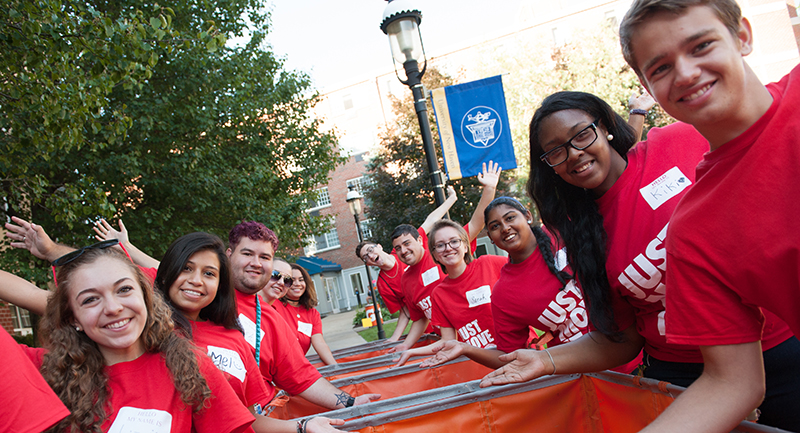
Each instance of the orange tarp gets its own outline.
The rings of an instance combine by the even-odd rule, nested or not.
[[[350,374],[344,379],[331,382],[336,386],[353,396],[357,396],[369,393],[381,394],[383,400],[427,390],[470,381],[481,378],[493,370],[471,361],[449,363],[435,367],[422,369],[414,365],[404,368],[402,374],[372,379],[368,377],[372,373],[385,372],[390,375],[392,371],[386,367],[381,367]],[[289,402],[281,408],[276,409],[270,416],[281,419],[291,419],[326,412],[326,409],[309,402],[301,397],[295,396],[290,398]],[[419,363],[423,358],[419,358],[414,361]],[[362,374],[366,380],[361,380]]]

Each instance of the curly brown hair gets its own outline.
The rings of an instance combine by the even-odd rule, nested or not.
[[[160,353],[165,362],[183,402],[197,412],[205,408],[211,394],[208,384],[200,371],[198,355],[192,343],[175,332],[169,308],[159,293],[154,293],[150,282],[143,272],[116,248],[86,249],[83,254],[58,269],[56,290],[47,305],[45,315],[40,324],[40,333],[43,345],[48,351],[44,357],[41,371],[43,376],[72,414],[48,431],[57,432],[66,431],[99,432],[111,409],[109,399],[108,377],[105,372],[105,360],[96,343],[85,334],[74,329],[75,317],[69,305],[69,290],[72,276],[75,271],[103,257],[113,258],[127,264],[141,288],[148,316],[140,338],[146,351],[152,353]]]

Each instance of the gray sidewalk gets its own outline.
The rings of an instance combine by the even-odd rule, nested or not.
[[[326,317],[322,318],[323,335],[326,342],[332,351],[362,344],[366,342],[353,328],[353,320],[356,314],[356,308],[336,314],[330,314]],[[307,354],[316,354],[312,345]]]

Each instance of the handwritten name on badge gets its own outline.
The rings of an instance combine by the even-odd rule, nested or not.
[[[142,409],[133,407],[125,406],[118,411],[117,415],[108,432],[109,433],[169,433],[171,429],[172,416],[169,412],[153,409]]]
[[[219,370],[223,371],[235,377],[244,383],[247,371],[241,358],[237,352],[229,349],[209,345],[207,348],[208,350],[208,355],[212,360]]]
[[[434,282],[438,281],[440,276],[439,271],[439,266],[434,266],[426,271],[421,275],[422,277],[423,285],[426,286]]]
[[[310,337],[312,336],[312,330],[313,328],[311,323],[307,323],[300,321],[298,321],[298,331]]]
[[[641,195],[654,211],[660,206],[692,184],[691,180],[682,173],[678,167],[674,167],[669,170],[660,176],[648,185],[640,189]]]
[[[465,294],[470,308],[491,303],[491,288],[489,285],[485,285],[466,292]]]
[[[244,336],[246,341],[255,349],[256,343],[256,324],[246,316],[240,313],[239,317],[239,321],[244,331]],[[260,332],[260,339],[263,340],[264,332]]]

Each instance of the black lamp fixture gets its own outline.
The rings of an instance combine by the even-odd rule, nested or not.
[[[351,185],[346,196],[346,201],[355,220],[359,242],[364,241],[359,217],[362,211],[362,202],[363,196]],[[365,262],[365,266],[369,288],[371,294],[378,330],[378,339],[382,339],[386,338],[376,294],[372,282],[371,274],[369,266]],[[363,305],[362,304],[359,291],[355,290],[359,306]]]
[[[445,200],[443,174],[439,169],[434,147],[427,111],[425,92],[421,79],[427,67],[427,61],[419,27],[422,17],[422,12],[413,7],[410,0],[388,0],[388,4],[383,14],[383,18],[380,28],[388,36],[396,75],[400,81],[411,89],[423,141],[423,149],[425,153],[437,207],[443,204]],[[402,70],[405,78],[401,78],[399,65],[402,65]]]

